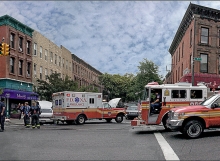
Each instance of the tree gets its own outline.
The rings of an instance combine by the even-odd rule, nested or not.
[[[159,83],[160,85],[162,82],[162,78],[163,78],[161,74],[160,76],[158,72],[159,67],[151,61],[150,61],[145,58],[142,62],[141,61],[139,67],[138,65],[139,72],[137,73],[136,80],[136,85],[137,95],[141,98],[142,91],[145,85],[146,85],[150,82],[154,81]]]
[[[39,85],[37,90],[36,91],[42,99],[44,99],[50,101],[52,100],[52,94],[56,92],[67,91],[76,91],[78,87],[78,85],[75,81],[71,80],[67,75],[64,79],[61,78],[60,73],[54,72],[56,73],[53,73],[49,76],[47,76],[46,81],[38,79],[37,80],[37,81]]]

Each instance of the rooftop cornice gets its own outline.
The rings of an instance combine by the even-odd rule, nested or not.
[[[193,19],[193,15],[198,15],[200,18],[212,20],[218,22],[220,21],[220,10],[210,8],[203,6],[198,5],[190,3],[184,16],[177,31],[169,49],[170,54],[173,55],[178,46],[182,39],[186,31],[191,23],[191,22]]]
[[[19,31],[20,31],[25,34],[30,36],[31,38],[32,36],[32,34],[34,30],[31,28],[25,25],[12,17],[11,17],[8,15],[3,15],[5,16],[1,16],[0,19],[0,26],[6,25],[10,26]]]

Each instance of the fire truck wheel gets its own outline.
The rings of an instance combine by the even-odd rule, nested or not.
[[[79,115],[77,118],[76,122],[78,123],[76,124],[84,124],[85,122],[85,116],[83,115]]]
[[[165,131],[171,131],[170,127],[169,129],[167,125],[168,115],[165,115],[163,119],[162,120],[163,125],[165,129]]]
[[[202,134],[204,130],[204,126],[203,125],[200,121],[196,120],[192,120],[188,122],[187,122],[183,128],[183,133],[186,137],[190,138],[194,139],[192,138],[197,138]]]
[[[110,123],[112,119],[106,119],[106,122]]]
[[[115,120],[117,123],[121,123],[123,120],[123,115],[120,115],[120,114],[116,116]]]

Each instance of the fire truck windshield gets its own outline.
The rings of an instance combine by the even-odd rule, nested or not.
[[[143,90],[142,96],[142,100],[147,100],[148,97],[149,99],[149,90],[150,89],[146,88]]]

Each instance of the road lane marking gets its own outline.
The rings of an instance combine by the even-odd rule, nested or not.
[[[169,144],[162,135],[162,134],[158,132],[159,133],[154,133],[155,136],[163,152],[164,156],[166,160],[180,160],[174,151]]]

